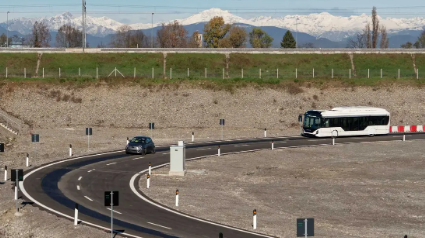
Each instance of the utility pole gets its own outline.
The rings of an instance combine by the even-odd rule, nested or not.
[[[298,32],[298,28],[297,27],[299,18],[297,16],[296,21],[296,48],[298,48],[297,45],[298,47],[298,42],[297,38]]]
[[[154,13],[152,13],[152,21],[151,36],[151,48],[154,48],[153,35],[153,21]]]
[[[82,0],[82,26],[83,30],[82,35],[83,33],[82,38],[82,42],[83,40],[82,44],[83,52],[85,51],[86,45],[86,1],[84,0]]]
[[[9,47],[9,39],[8,34],[9,28],[8,19],[8,15],[10,12],[11,11],[7,11],[7,47]]]

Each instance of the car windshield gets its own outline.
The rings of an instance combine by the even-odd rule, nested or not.
[[[131,139],[130,142],[132,143],[136,143],[145,144],[146,142],[146,138],[136,138],[138,137]]]
[[[304,120],[303,127],[307,129],[313,129],[315,130],[320,128],[321,124],[321,117],[313,115],[306,114]]]

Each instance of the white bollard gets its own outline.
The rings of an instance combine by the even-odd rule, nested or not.
[[[75,211],[74,222],[74,226],[77,226],[78,224],[78,212],[79,206],[76,202],[75,205]]]
[[[333,137],[332,140],[332,145],[335,145],[335,137]]]
[[[16,183],[15,186],[15,195],[14,199],[15,201],[18,200],[18,187]]]
[[[271,149],[274,150],[274,141],[272,141],[271,145]]]
[[[29,167],[29,155],[27,152],[26,159],[26,167]]]
[[[261,80],[262,76],[262,69],[260,67],[259,72],[259,77]]]
[[[253,211],[253,229],[255,230],[257,226],[257,218],[256,215],[257,217],[257,212],[255,208]]]
[[[149,161],[149,175],[151,175],[151,163]]]
[[[150,186],[150,176],[151,175],[147,174],[147,187],[149,190]]]
[[[170,68],[170,79],[172,79],[172,68]]]
[[[313,79],[315,76],[315,69],[313,67]]]
[[[279,69],[277,69],[277,78],[279,78]]]
[[[244,71],[242,67],[241,72],[241,77],[243,80],[244,76]]]
[[[61,76],[61,69],[59,67],[59,79]]]
[[[4,182],[8,181],[7,180],[7,166],[5,166],[4,175]]]
[[[194,142],[194,132],[192,132],[192,142]]]
[[[403,134],[403,141],[406,141],[406,136],[407,135]]]
[[[297,69],[296,67],[296,80],[298,78],[298,74]]]
[[[5,77],[8,78],[8,68],[6,66],[6,73]]]
[[[69,147],[69,157],[72,157],[73,153],[72,155],[72,144],[70,144]]]
[[[179,190],[176,190],[176,206],[179,206]]]
[[[98,67],[96,69],[96,79],[98,79],[99,78]]]
[[[43,73],[42,72],[43,75],[43,79],[45,77],[44,68],[42,69]]]
[[[24,78],[26,78],[26,68],[24,68]]]
[[[129,143],[129,138],[127,136],[127,146]]]
[[[264,137],[267,137],[267,129],[265,127],[264,132]]]
[[[220,156],[220,146],[218,146],[218,156]]]
[[[368,69],[368,80],[370,77],[370,69]]]

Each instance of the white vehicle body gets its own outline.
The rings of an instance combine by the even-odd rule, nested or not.
[[[329,110],[314,110],[306,112],[304,115],[302,135],[306,136],[325,137],[349,136],[380,135],[389,133],[390,121],[390,113],[385,109],[369,107],[339,107]]]

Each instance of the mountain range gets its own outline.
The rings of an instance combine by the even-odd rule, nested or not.
[[[347,39],[363,29],[366,23],[371,21],[370,16],[364,14],[346,17],[332,15],[326,12],[303,15],[288,15],[281,17],[262,16],[248,19],[243,18],[228,11],[216,8],[212,8],[201,12],[184,19],[176,19],[180,24],[184,25],[189,32],[197,30],[202,32],[204,24],[210,20],[213,16],[222,16],[226,23],[237,24],[244,27],[248,30],[254,27],[259,27],[275,38],[274,47],[279,47],[279,43],[287,29],[297,33],[300,45],[304,42],[311,42],[317,47],[329,48],[330,47],[345,47]],[[379,17],[380,23],[386,26],[390,39],[390,47],[397,47],[409,40],[414,41],[417,37],[425,28],[425,18],[420,17],[410,18],[383,18]],[[52,32],[56,32],[63,24],[69,24],[80,29],[82,28],[81,20],[81,16],[74,16],[68,12],[51,17],[29,18],[21,18],[9,20],[9,30],[24,35],[30,34],[33,25],[35,21],[43,22],[47,24]],[[118,28],[124,24],[107,17],[94,17],[87,15],[87,28],[88,40],[91,45],[96,45],[98,41],[108,42],[111,36]],[[139,23],[129,25],[134,29],[140,29],[146,31],[146,35],[150,35],[151,24]],[[0,33],[6,29],[6,22],[0,23]],[[163,24],[158,22],[154,24],[154,31]]]

